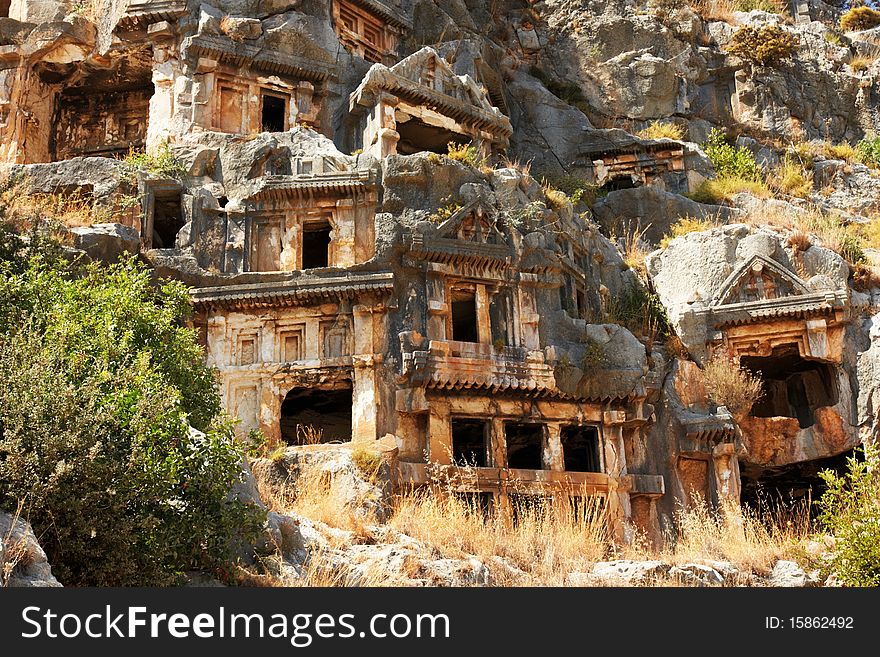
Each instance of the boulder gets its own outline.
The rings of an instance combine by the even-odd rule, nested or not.
[[[601,562],[596,563],[591,571],[593,575],[612,582],[617,582],[625,584],[641,584],[653,582],[665,576],[670,571],[670,565],[656,560],[643,561],[621,560]]]
[[[644,186],[636,188],[613,191],[606,196],[597,200],[593,207],[594,216],[607,234],[623,235],[628,231],[643,230],[643,239],[653,245],[657,245],[679,219],[686,217],[704,220],[717,220],[721,223],[727,223],[739,213],[735,210],[730,208],[699,203],[678,194],[670,193],[653,186]]]
[[[108,263],[112,263],[117,261],[126,254],[136,255],[140,248],[140,237],[137,231],[130,227],[117,223],[110,223],[71,228],[70,232],[74,235],[74,244],[76,248],[86,252],[92,260]]]
[[[0,512],[0,587],[60,587],[61,585],[53,575],[45,553],[39,544],[29,523],[9,513]]]

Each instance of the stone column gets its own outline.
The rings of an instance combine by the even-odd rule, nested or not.
[[[332,256],[329,266],[342,267],[349,267],[355,265],[355,246],[356,236],[355,225],[356,217],[355,204],[353,199],[348,198],[337,201],[331,240]]]
[[[553,471],[565,471],[564,456],[561,441],[561,425],[553,423],[547,423],[544,438],[542,459],[545,469]]]
[[[607,500],[609,521],[615,541],[626,544],[632,539],[632,533],[630,525],[631,511],[629,492],[621,489],[621,478],[627,474],[625,455],[625,448],[622,427],[618,425],[608,425],[609,418],[616,420],[621,411],[604,412],[606,417],[604,431],[604,452],[606,473],[609,477],[609,491]]]
[[[739,505],[741,488],[738,460],[735,453],[735,447],[733,443],[721,443],[712,448],[712,458],[714,474],[714,490],[717,504],[722,505],[727,502]]]
[[[429,462],[446,466],[452,464],[452,441],[451,424],[449,412],[449,406],[447,402],[442,402],[438,400],[430,405],[427,423],[428,442]]]
[[[432,340],[448,340],[446,332],[446,322],[449,311],[449,306],[446,299],[446,283],[444,277],[438,272],[429,271],[426,278],[427,311],[428,315],[427,326],[427,339]]]
[[[491,323],[489,311],[490,302],[486,284],[477,284],[476,289],[475,302],[476,306],[478,329],[478,338],[480,344],[489,345],[492,343],[491,330]]]
[[[365,305],[355,305],[353,309],[353,341],[354,345],[353,358],[352,423],[352,441],[371,441],[377,438],[377,418],[379,399],[376,388],[376,362],[374,344],[374,323],[373,308]]]

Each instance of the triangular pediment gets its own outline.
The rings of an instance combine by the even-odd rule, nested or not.
[[[503,233],[500,226],[494,209],[478,199],[459,210],[437,227],[437,237],[481,244],[500,244],[505,242]]]
[[[761,255],[754,255],[736,268],[725,281],[714,301],[714,306],[756,302],[805,294],[809,291],[804,281],[791,271],[772,259]]]
[[[414,83],[419,86],[438,92],[483,109],[489,110],[493,107],[486,90],[478,84],[469,75],[457,76],[450,64],[431,47],[425,47],[405,58],[390,68],[391,72]]]

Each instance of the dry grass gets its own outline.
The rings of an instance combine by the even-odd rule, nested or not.
[[[708,362],[702,372],[704,384],[711,399],[720,406],[724,406],[735,415],[743,415],[749,411],[754,403],[759,400],[763,393],[763,384],[760,378],[741,368],[737,362],[723,354],[718,354]]]
[[[810,235],[802,230],[796,228],[789,236],[787,240],[787,244],[795,253],[807,251],[812,245],[812,241]]]
[[[17,521],[20,519],[24,506],[23,502],[19,502],[10,520],[9,528],[5,536],[0,537],[0,545],[2,549],[0,553],[0,587],[6,587],[15,571],[20,568],[25,568],[32,564],[32,555],[24,534],[15,541],[13,538]]]
[[[683,126],[673,123],[660,121],[658,120],[653,122],[647,127],[636,134],[642,139],[664,139],[681,140],[685,138],[686,134],[686,130]]]
[[[681,563],[710,560],[728,561],[742,572],[754,572],[760,575],[767,575],[777,560],[795,558],[804,539],[809,537],[811,530],[808,502],[789,505],[771,502],[758,510],[743,508],[729,502],[718,509],[713,509],[703,501],[698,500],[688,509],[679,509],[675,515],[676,538],[660,550],[642,549],[638,543],[626,550],[626,557],[659,559],[669,563]]]
[[[824,153],[831,159],[836,159],[843,160],[849,163],[858,161],[858,153],[854,146],[847,142],[843,142],[836,144],[826,141],[824,144]]]
[[[296,442],[300,445],[312,445],[321,444],[323,441],[323,429],[312,425],[296,424]]]
[[[626,265],[636,272],[642,280],[646,280],[647,276],[647,272],[645,262],[647,255],[651,252],[643,238],[645,233],[650,227],[650,223],[641,229],[638,224],[631,227],[629,222],[627,221],[624,226],[623,236],[615,241],[618,243],[622,251],[623,259]]]
[[[778,193],[803,198],[809,198],[813,190],[813,174],[792,158],[788,157],[783,160],[779,166],[770,173],[767,180],[767,185]]]
[[[734,24],[733,12],[738,10],[735,7],[735,0],[688,0],[689,6],[698,14],[707,21],[722,21],[730,24]]]
[[[723,176],[704,181],[695,192],[689,195],[693,200],[701,203],[718,204],[729,200],[737,193],[745,192],[759,198],[769,198],[773,195],[767,184],[761,181],[733,176]]]
[[[670,232],[661,239],[660,247],[664,249],[668,247],[671,241],[676,238],[684,236],[691,233],[707,231],[718,226],[717,220],[711,219],[702,219],[685,216],[670,227]]]
[[[91,194],[78,190],[68,193],[59,193],[53,194],[28,192],[22,185],[8,187],[0,196],[0,203],[5,209],[7,218],[17,225],[24,225],[36,220],[41,220],[52,224],[70,227],[87,226],[104,221],[109,218],[104,216],[105,212],[96,210]]]
[[[860,291],[867,291],[873,289],[880,288],[880,269],[874,266],[863,263],[858,263],[853,267],[852,278],[852,284],[854,288]]]
[[[583,513],[570,513],[567,506],[561,508],[551,505],[521,503],[516,510],[516,521],[493,513],[486,514],[477,505],[448,494],[434,494],[424,491],[405,495],[400,499],[390,524],[394,528],[419,540],[446,558],[461,558],[471,554],[485,561],[495,556],[504,558],[526,573],[531,582],[547,585],[563,585],[566,573],[589,570],[593,562],[605,558],[609,545],[606,516],[598,498],[589,498]]]
[[[543,189],[546,201],[548,206],[554,209],[561,209],[570,203],[569,198],[564,192],[549,186],[545,186]]]

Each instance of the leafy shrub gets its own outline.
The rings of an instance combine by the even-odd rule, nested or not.
[[[644,338],[651,341],[665,338],[669,333],[669,322],[665,308],[657,295],[638,283],[632,283],[618,295],[610,300],[606,309],[606,320],[625,327],[638,337]]]
[[[460,144],[450,141],[447,145],[447,154],[449,158],[467,165],[476,167],[479,163],[479,152],[476,146],[471,144]]]
[[[880,168],[880,136],[872,133],[865,137],[856,144],[856,150],[858,159],[868,166],[876,168]]]
[[[860,31],[870,29],[880,25],[880,12],[867,6],[850,8],[840,19],[840,26],[843,31]]]
[[[182,326],[190,307],[186,288],[173,282],[156,289],[146,268],[133,260],[107,268],[92,264],[72,274],[66,264],[38,255],[23,264],[18,254],[0,265],[0,506],[10,508],[21,502],[61,582],[73,585],[157,585],[174,583],[183,570],[220,568],[230,560],[237,542],[251,540],[262,522],[261,514],[251,506],[228,498],[229,488],[241,478],[242,447],[234,439],[231,421],[222,417],[213,372],[206,367],[193,330]]]
[[[752,152],[744,146],[737,147],[730,144],[721,130],[713,128],[710,132],[703,146],[704,151],[711,161],[718,177],[740,178],[746,180],[760,180],[760,168]]]
[[[880,450],[876,445],[865,444],[863,448],[864,460],[852,456],[847,459],[847,472],[841,476],[831,470],[821,471],[820,475],[827,488],[817,503],[820,510],[818,520],[821,526],[833,536],[834,542],[829,561],[825,565],[845,586],[880,586]]]
[[[563,193],[569,198],[572,204],[576,204],[582,201],[591,207],[596,200],[603,195],[607,194],[607,190],[602,190],[599,186],[588,182],[582,178],[572,175],[547,175],[542,177],[542,184],[545,190],[551,188]]]
[[[638,132],[638,136],[644,139],[660,139],[664,138],[676,140],[680,140],[684,139],[686,135],[686,131],[684,127],[678,124],[667,122],[658,121],[653,122],[646,128]]]
[[[797,37],[776,25],[768,25],[758,28],[747,26],[740,28],[732,37],[726,49],[731,53],[762,66],[771,66],[776,65],[790,58],[794,52],[798,43]]]
[[[753,404],[761,398],[763,387],[762,379],[741,368],[736,361],[719,353],[708,362],[702,372],[703,381],[709,396],[717,405],[724,406],[732,413],[736,415],[744,415],[750,410]]]
[[[604,346],[596,340],[587,336],[584,340],[585,351],[582,363],[582,369],[586,372],[592,372],[604,366],[606,362],[606,356]]]
[[[164,142],[153,155],[144,151],[136,151],[132,148],[122,161],[124,172],[131,178],[135,178],[138,172],[144,172],[156,178],[165,178],[182,179],[187,173],[186,169],[181,162],[176,159],[168,143]]]

